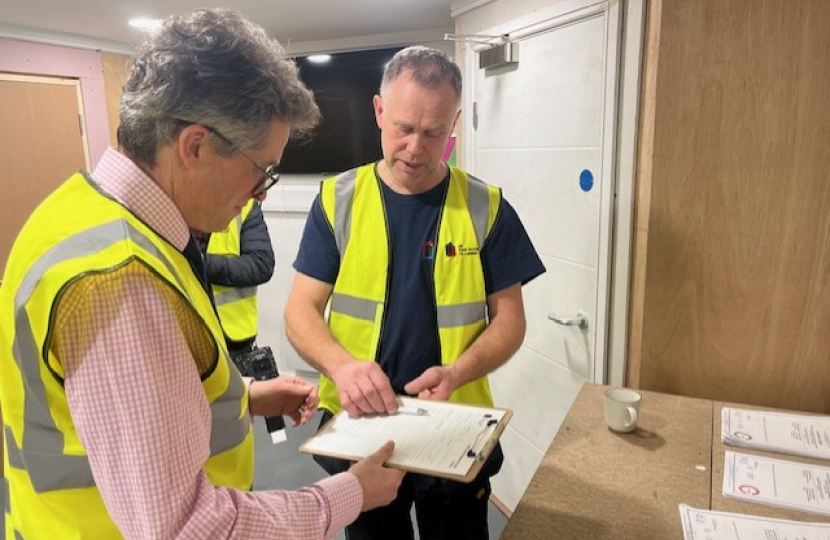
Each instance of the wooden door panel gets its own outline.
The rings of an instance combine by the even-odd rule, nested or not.
[[[14,240],[25,221],[37,205],[73,172],[85,168],[85,154],[81,133],[77,89],[74,84],[52,84],[33,82],[28,78],[17,80],[2,78],[0,82],[0,140],[0,162],[4,164],[3,195],[0,199],[0,274],[4,271],[7,258]]]
[[[830,153],[827,149],[830,138],[830,40],[825,21],[830,20],[830,2],[778,0],[749,4],[738,0],[663,1],[655,121],[654,154],[643,319],[642,352],[639,384],[642,388],[720,400],[830,413]]]

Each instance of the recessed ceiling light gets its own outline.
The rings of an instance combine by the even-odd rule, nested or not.
[[[312,63],[319,64],[326,63],[331,60],[331,55],[327,54],[315,54],[307,57],[308,61]]]
[[[135,28],[142,30],[149,30],[157,28],[161,25],[161,19],[137,18],[129,21],[129,25]]]

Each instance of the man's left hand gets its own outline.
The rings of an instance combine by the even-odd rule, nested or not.
[[[298,377],[287,375],[283,375],[277,378],[261,381],[252,381],[249,387],[249,409],[252,414],[264,416],[284,415],[292,418],[294,426],[306,424],[310,421],[316,412],[319,402],[316,386]]]
[[[448,400],[453,391],[459,386],[455,370],[450,366],[435,366],[429,368],[422,374],[408,383],[404,388],[405,392],[410,395],[417,395],[418,398],[439,401],[444,401]]]

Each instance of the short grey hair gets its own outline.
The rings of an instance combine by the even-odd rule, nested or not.
[[[120,124],[117,133],[119,145],[136,161],[155,166],[158,151],[175,138],[185,125],[198,123],[217,130],[223,137],[213,137],[219,152],[226,156],[236,150],[259,147],[266,143],[272,121],[290,124],[293,136],[306,134],[320,122],[320,113],[312,92],[299,80],[297,64],[284,56],[281,46],[261,28],[229,9],[203,9],[192,13],[168,18],[159,29],[151,32],[133,56],[119,107]]]
[[[409,46],[397,52],[385,67],[380,89],[381,97],[385,94],[388,88],[401,74],[405,70],[412,70],[411,79],[420,85],[433,90],[445,83],[449,83],[453,89],[456,96],[457,104],[460,105],[462,90],[462,81],[460,69],[450,58],[447,54],[440,50],[423,46]]]

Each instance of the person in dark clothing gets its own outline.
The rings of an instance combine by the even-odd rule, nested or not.
[[[249,351],[254,348],[258,325],[257,299],[256,294],[257,286],[268,282],[274,273],[275,258],[271,241],[260,203],[256,198],[251,200],[225,230],[212,234],[193,231],[204,257],[206,277],[212,288],[215,303],[231,354]]]
[[[211,290],[214,304],[224,332],[227,346],[232,359],[243,375],[261,380],[278,376],[276,361],[269,347],[265,347],[255,353],[258,359],[254,362],[248,354],[257,349],[256,340],[258,327],[257,286],[269,281],[274,272],[275,258],[270,238],[261,208],[261,202],[265,196],[264,192],[260,197],[251,199],[241,212],[224,230],[211,234],[203,234],[198,231],[192,231],[204,259],[205,275]],[[286,441],[285,422],[281,416],[266,416],[266,428],[275,444]]]

